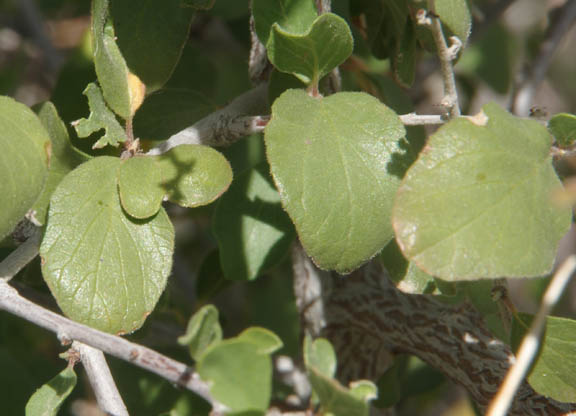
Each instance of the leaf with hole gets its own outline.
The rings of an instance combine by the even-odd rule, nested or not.
[[[47,177],[51,154],[51,144],[49,135],[37,116],[26,106],[8,97],[0,97],[0,159],[0,194],[2,198],[0,213],[0,240],[10,233],[33,205],[44,188]]]
[[[268,56],[273,65],[280,71],[293,74],[305,83],[313,85],[317,84],[320,79],[346,60],[351,55],[353,48],[353,40],[351,32],[345,20],[338,16],[331,13],[326,13],[316,18],[308,31],[304,33],[293,33],[286,30],[277,23],[273,25],[267,45]]]
[[[405,131],[397,115],[375,98],[363,93],[345,92],[319,99],[310,97],[303,90],[287,90],[273,105],[271,119],[265,130],[266,150],[272,173],[284,207],[294,223],[304,248],[319,267],[345,273],[353,270],[378,253],[393,236],[390,218],[394,196],[399,185],[405,152],[401,145]]]
[[[171,222],[162,207],[155,216],[145,220],[133,220],[122,211],[117,188],[117,178],[121,163],[120,159],[106,156],[93,159],[81,165],[65,177],[52,195],[46,232],[40,248],[43,276],[62,311],[71,319],[110,333],[129,333],[139,328],[154,307],[164,289],[171,269],[174,239],[174,232]]]
[[[518,119],[494,104],[487,104],[479,115],[470,120],[462,118],[450,121],[431,136],[420,157],[407,173],[396,197],[393,220],[397,241],[405,256],[429,274],[448,280],[461,280],[485,278],[543,276],[551,271],[560,238],[568,231],[571,220],[571,210],[553,203],[552,194],[562,186],[553,168],[550,154],[551,136],[537,121]]]

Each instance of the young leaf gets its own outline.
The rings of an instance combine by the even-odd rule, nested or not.
[[[181,0],[171,0],[159,2],[155,0],[124,0],[110,2],[110,14],[114,27],[118,45],[130,71],[136,74],[146,86],[148,91],[155,91],[164,85],[172,73],[179,59],[184,45],[188,37],[189,30],[195,11],[189,4],[181,4]]]
[[[555,138],[559,146],[566,147],[572,145],[576,140],[576,114],[560,113],[553,116],[548,123],[548,128]]]
[[[68,366],[56,376],[37,390],[30,398],[26,405],[25,412],[26,416],[56,416],[63,403],[73,390],[77,382],[77,377],[72,366]]]
[[[264,270],[278,263],[284,256],[288,250],[293,238],[293,227],[289,218],[283,210],[280,201],[280,196],[274,187],[265,168],[261,167],[249,170],[240,175],[234,182],[228,192],[223,196],[218,204],[214,217],[213,227],[214,233],[219,243],[221,264],[226,278],[233,280],[253,280]]]
[[[315,369],[320,374],[328,378],[334,377],[337,365],[335,352],[330,342],[326,339],[322,338],[318,338],[312,341],[310,337],[306,337],[304,341],[304,359],[307,369]]]
[[[487,104],[475,120],[455,119],[445,125],[432,136],[417,162],[410,168],[398,192],[393,215],[393,222],[398,243],[406,257],[428,273],[446,280],[461,280],[485,278],[541,276],[549,272],[553,264],[559,240],[568,230],[571,220],[571,209],[554,205],[551,195],[561,184],[552,167],[550,153],[551,138],[544,127],[534,121],[518,119],[494,104]]]
[[[232,180],[232,170],[228,162],[221,153],[209,147],[200,145],[180,145],[157,157],[158,163],[162,172],[162,184],[170,201],[185,207],[195,207],[209,204],[227,190]]]
[[[268,329],[257,327],[250,327],[237,336],[236,339],[252,343],[256,346],[259,353],[266,354],[271,354],[282,348],[283,344],[282,340],[274,333]]]
[[[193,315],[188,324],[186,332],[184,335],[178,338],[178,343],[182,345],[188,345],[191,356],[194,360],[198,361],[206,349],[213,344],[219,343],[222,339],[222,330],[219,321],[219,313],[215,306],[211,305],[205,305]]]
[[[118,178],[118,189],[122,206],[129,215],[139,219],[148,218],[154,215],[160,208],[165,192],[161,185],[162,179],[162,173],[159,164],[155,158],[144,156],[136,156],[122,161],[119,171]]]
[[[116,43],[116,37],[113,26],[109,21],[109,0],[92,0],[92,37],[94,56],[94,63],[99,82],[102,88],[104,98],[109,107],[117,114],[126,120],[132,116],[132,101],[130,87],[128,84],[128,77],[129,71],[125,61]]]
[[[44,186],[47,177],[51,153],[51,145],[49,136],[42,124],[34,113],[26,106],[8,97],[0,97],[0,159],[0,195],[2,195],[0,206],[0,240],[10,233],[36,201]]]
[[[152,310],[164,289],[171,268],[174,234],[171,222],[163,209],[150,219],[136,221],[129,218],[122,210],[117,189],[117,178],[121,160],[113,157],[98,157],[81,165],[64,178],[52,196],[47,227],[40,249],[43,276],[63,312],[70,318],[104,331],[114,333],[127,333],[138,329]]]
[[[319,16],[313,0],[252,0],[252,11],[254,18],[254,26],[259,39],[265,46],[267,44],[272,26],[276,23],[285,31],[294,34],[301,34],[307,32],[314,21]]]
[[[82,138],[90,136],[94,132],[104,129],[106,133],[91,147],[95,150],[110,145],[116,147],[127,139],[124,129],[117,120],[114,114],[107,107],[101,91],[96,84],[90,83],[83,92],[87,97],[89,102],[90,112],[88,119],[84,118],[72,123],[77,133],[78,137]]]
[[[48,133],[51,141],[52,149],[50,164],[48,175],[44,188],[40,196],[33,206],[35,213],[35,217],[41,224],[45,223],[48,210],[49,201],[52,194],[63,177],[76,167],[81,164],[89,160],[91,157],[72,146],[70,142],[68,132],[55,107],[51,102],[46,102],[35,108],[41,122]]]
[[[269,355],[260,353],[253,343],[238,339],[225,340],[209,348],[201,358],[197,366],[200,377],[211,384],[210,391],[214,398],[230,408],[232,412],[251,412],[259,411],[264,412],[268,407],[271,395],[272,362]]]
[[[271,120],[265,131],[266,150],[272,173],[284,207],[294,222],[302,245],[319,267],[345,273],[355,269],[379,252],[393,236],[390,218],[394,195],[401,179],[395,174],[404,153],[399,144],[405,133],[403,126],[394,112],[367,94],[350,92],[340,93],[321,99],[312,98],[301,90],[288,90],[273,104]]]
[[[317,84],[321,78],[343,62],[351,55],[353,48],[353,38],[346,21],[340,17],[331,13],[326,13],[316,18],[308,31],[304,33],[293,33],[283,28],[277,23],[273,25],[267,47],[269,59],[279,71],[291,73],[307,84]]]

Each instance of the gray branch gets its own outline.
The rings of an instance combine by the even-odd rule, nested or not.
[[[31,236],[0,263],[0,280],[6,282],[10,280],[31,261],[38,255],[41,237],[41,229],[35,228]]]

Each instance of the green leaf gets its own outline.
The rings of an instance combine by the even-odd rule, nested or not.
[[[252,13],[254,17],[254,26],[259,39],[265,46],[270,36],[270,30],[275,23],[279,25],[284,31],[294,34],[302,34],[308,31],[310,27],[318,16],[318,13],[313,0],[252,0]]]
[[[144,156],[137,156],[122,161],[119,171],[118,178],[118,189],[122,206],[130,216],[140,219],[148,218],[157,213],[160,208],[165,192],[161,185],[162,181],[162,173],[159,163],[155,158]]]
[[[76,385],[77,381],[77,377],[72,366],[68,366],[60,373],[36,391],[31,397],[26,405],[25,412],[26,416],[56,416],[62,404],[70,394]]]
[[[350,383],[350,393],[357,398],[366,402],[372,400],[376,399],[378,396],[378,389],[374,383],[368,380],[359,380]]]
[[[128,119],[132,115],[131,100],[132,102],[131,93],[128,81],[129,72],[125,61],[116,43],[116,37],[112,24],[108,22],[109,14],[109,0],[92,0],[92,37],[94,56],[94,63],[98,79],[103,91],[103,95],[108,105],[113,111],[124,119]]]
[[[254,344],[257,348],[257,353],[268,354],[272,354],[283,347],[283,342],[278,336],[268,329],[257,327],[250,327],[237,336],[236,339]]]
[[[309,369],[309,378],[313,389],[320,401],[324,414],[331,414],[335,416],[368,416],[369,412],[369,404],[363,399],[358,397],[340,384],[337,380],[328,378],[313,369]]]
[[[187,2],[183,4],[182,0],[168,0],[159,2],[155,0],[124,0],[110,2],[110,14],[114,27],[118,45],[127,65],[132,73],[136,74],[146,86],[148,91],[155,91],[164,85],[172,73],[180,57],[184,45],[187,40],[190,27],[195,11],[195,6],[206,6],[206,0],[200,4]]]
[[[43,276],[63,312],[72,319],[104,331],[114,333],[129,333],[140,327],[155,305],[164,288],[171,269],[174,234],[171,222],[162,208],[156,216],[144,221],[131,220],[122,210],[117,189],[117,179],[121,160],[113,157],[98,157],[81,165],[64,178],[52,196],[47,227],[40,249]]]
[[[88,119],[84,118],[72,123],[79,137],[84,138],[99,130],[104,129],[106,133],[91,147],[95,150],[109,145],[116,147],[121,143],[127,140],[125,132],[113,113],[107,107],[101,91],[96,84],[90,83],[83,92],[87,97],[89,102],[90,112]]]
[[[548,123],[548,128],[555,138],[559,146],[566,147],[572,145],[576,140],[576,114],[560,113],[553,116]]]
[[[46,220],[50,198],[57,186],[64,177],[77,166],[89,160],[91,157],[72,146],[70,142],[68,132],[55,107],[51,102],[45,102],[35,109],[42,124],[49,134],[52,146],[52,150],[48,175],[43,191],[34,205],[35,217],[40,224],[44,224]]]
[[[260,353],[253,343],[237,339],[230,339],[222,342],[209,348],[202,357],[197,366],[200,377],[211,385],[210,391],[214,398],[230,408],[232,412],[265,411],[268,407],[271,395],[272,364],[269,355]]]
[[[546,330],[545,336],[537,359],[528,378],[529,383],[538,393],[552,398],[561,402],[572,402],[576,396],[576,321],[570,319],[555,317],[547,317]],[[518,327],[519,323],[514,319],[514,328],[512,333],[517,335],[516,339],[512,339],[512,344],[519,345],[526,330],[524,327]],[[527,316],[522,313],[522,317]],[[529,324],[530,320],[525,320]]]
[[[403,126],[395,113],[375,98],[363,93],[344,92],[319,99],[310,97],[303,90],[288,90],[273,104],[271,120],[265,130],[267,154],[273,176],[284,207],[295,224],[300,239],[305,249],[319,267],[345,273],[355,269],[379,252],[393,236],[390,218],[394,196],[399,185],[398,166],[404,153],[399,144],[405,133]]]
[[[397,240],[405,256],[429,274],[448,280],[462,280],[484,278],[540,276],[548,273],[553,264],[559,240],[568,230],[571,220],[571,209],[554,205],[551,195],[561,184],[552,167],[550,152],[551,138],[544,127],[535,121],[518,119],[494,104],[489,104],[472,120],[461,118],[450,121],[432,136],[417,162],[409,170],[398,192],[393,215],[393,221]]]
[[[184,129],[192,125],[205,116],[216,110],[216,106],[202,94],[198,92],[184,89],[163,89],[148,96],[134,117],[134,128],[135,136],[147,140],[164,140]]]
[[[215,211],[213,229],[219,244],[221,264],[226,278],[233,280],[252,280],[259,276],[262,272],[280,262],[288,250],[293,238],[293,227],[289,218],[283,210],[280,201],[280,197],[263,166],[254,169],[250,169],[239,176],[233,183],[230,189],[221,199]]]
[[[291,73],[307,84],[316,85],[320,79],[346,60],[351,55],[353,48],[353,38],[346,21],[340,17],[331,13],[326,13],[316,18],[308,31],[304,33],[294,33],[287,31],[277,23],[273,25],[267,45],[269,59],[279,71]]]
[[[36,201],[44,186],[48,173],[51,151],[51,145],[49,136],[39,119],[28,107],[10,98],[0,96],[0,178],[0,195],[2,195],[0,206],[0,240],[10,233]]]
[[[232,170],[230,165],[221,153],[209,147],[200,145],[180,145],[157,157],[162,174],[162,184],[170,201],[185,207],[195,207],[209,204],[227,190],[232,180]]]
[[[178,343],[189,347],[190,354],[194,360],[198,361],[206,349],[213,344],[219,343],[222,339],[222,330],[219,321],[219,315],[218,311],[214,305],[205,305],[194,314],[190,320],[187,327],[186,333],[182,336],[178,338]]]
[[[435,12],[440,18],[444,27],[459,38],[464,46],[466,44],[471,31],[472,22],[467,0],[435,0]]]
[[[337,360],[335,352],[330,342],[326,339],[322,338],[318,338],[312,341],[310,337],[306,337],[304,341],[304,359],[307,369],[315,369],[319,374],[329,378],[334,377],[337,365]]]
[[[421,294],[434,292],[435,286],[435,278],[421,270],[412,262],[407,261],[403,255],[395,240],[392,240],[383,250],[380,255],[380,259],[384,267],[388,272],[390,278],[396,285],[399,289],[406,293]]]

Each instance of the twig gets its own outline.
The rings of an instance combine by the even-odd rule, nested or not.
[[[546,319],[557,302],[570,278],[576,269],[576,254],[568,257],[554,276],[550,284],[543,297],[543,300],[529,331],[524,338],[516,356],[516,361],[509,370],[497,394],[491,403],[486,416],[504,416],[507,412],[519,387],[523,380],[532,362],[540,344],[540,337],[546,323]]]
[[[109,415],[116,416],[128,416],[128,412],[117,388],[103,353],[99,350],[77,341],[74,341],[71,347],[80,353],[81,360],[86,372],[100,408],[104,412]]]
[[[568,0],[560,9],[556,11],[556,18],[551,20],[544,41],[540,44],[540,48],[538,53],[534,60],[526,67],[526,71],[520,84],[512,98],[512,103],[511,108],[513,113],[522,116],[528,116],[532,105],[533,98],[538,87],[544,79],[553,56],[563,37],[569,30],[576,20],[576,0]]]
[[[126,340],[118,336],[108,334],[73,321],[43,308],[24,298],[12,287],[6,281],[0,280],[0,308],[42,327],[56,333],[63,343],[74,341],[79,341],[154,373],[182,387],[189,389],[205,399],[213,406],[213,414],[220,414],[227,408],[213,399],[209,391],[209,386],[188,366],[150,349]]]
[[[409,113],[404,115],[400,115],[399,117],[402,123],[405,125],[413,126],[418,125],[437,125],[446,123],[446,118],[440,115],[418,115],[415,113]]]
[[[417,16],[417,20],[419,24],[429,26],[433,35],[440,63],[444,86],[444,96],[441,103],[447,110],[450,118],[458,117],[461,113],[458,98],[453,67],[452,62],[456,57],[459,50],[462,45],[461,41],[455,36],[450,37],[451,43],[449,48],[444,37],[440,20],[435,14],[434,0],[428,0],[429,12],[423,9],[418,11]]]
[[[268,116],[252,115],[267,112],[267,83],[262,83],[234,99],[230,104],[200,120],[193,125],[179,132],[148,152],[148,155],[159,155],[179,145],[186,144],[201,144],[211,146],[227,146],[241,138],[251,134],[262,132],[268,120]]]
[[[35,228],[32,235],[6,258],[0,263],[0,280],[7,282],[12,279],[15,275],[31,261],[35,258],[38,253],[41,237],[41,229]]]

